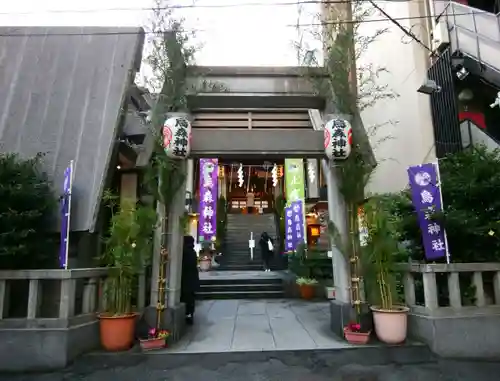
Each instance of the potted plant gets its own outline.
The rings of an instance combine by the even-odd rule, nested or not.
[[[199,263],[201,272],[202,271],[209,271],[211,268],[211,257],[210,255],[203,254],[200,256]]]
[[[148,333],[148,339],[140,339],[140,345],[143,350],[147,350],[163,348],[167,346],[167,340],[170,335],[170,332],[166,330],[158,330],[155,328],[151,328]]]
[[[298,277],[295,283],[299,286],[300,292],[301,297],[306,300],[309,300],[313,298],[315,294],[316,284],[317,286],[318,282],[316,279],[312,278]]]
[[[199,260],[200,270],[203,271],[208,271],[211,269],[212,265],[212,246],[211,242],[203,242],[202,245],[201,250],[201,254]]]
[[[152,250],[153,233],[156,225],[156,214],[153,208],[144,206],[138,207],[133,202],[125,202],[118,206],[115,201],[117,197],[108,195],[104,196],[112,212],[109,234],[105,241],[106,246],[102,259],[104,265],[110,269],[103,288],[103,311],[99,313],[101,345],[107,350],[112,351],[128,350],[132,345],[134,340],[137,312],[132,309],[132,295],[137,275],[141,272],[148,260]]]
[[[365,328],[361,323],[352,322],[348,324],[348,325],[344,327],[344,336],[350,344],[367,344],[370,338],[371,330]]]
[[[373,313],[374,326],[377,337],[382,341],[389,344],[399,344],[405,341],[407,334],[407,316],[409,308],[400,303],[396,287],[396,281],[394,269],[394,259],[399,249],[398,241],[394,235],[393,221],[382,204],[381,200],[377,198],[371,198],[364,206],[364,217],[367,233],[366,243],[362,249],[362,257],[366,290],[369,291],[370,308]]]

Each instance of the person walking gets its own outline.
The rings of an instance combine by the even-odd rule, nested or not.
[[[267,232],[263,232],[259,241],[259,244],[263,261],[264,266],[264,270],[265,272],[269,272],[271,271],[270,266],[271,261],[273,257],[274,251],[274,243],[272,239],[268,234]]]
[[[186,323],[192,326],[195,310],[195,296],[200,284],[196,251],[194,249],[195,242],[193,236],[184,236],[182,265],[181,282],[181,295],[180,302],[185,303],[186,311]]]

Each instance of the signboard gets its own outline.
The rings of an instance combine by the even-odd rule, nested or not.
[[[304,228],[304,217],[303,202],[299,200],[299,201],[292,202],[290,206],[285,208],[285,252],[291,252],[296,250],[298,245],[305,242],[306,238]]]
[[[305,189],[304,168],[303,159],[301,158],[299,159],[285,159],[285,169],[284,167],[286,200],[289,203],[299,200],[305,200]]]
[[[215,241],[216,237],[217,218],[216,217],[218,194],[218,159],[200,159],[200,194],[199,209],[200,217],[198,225],[198,242],[204,242],[206,241],[211,242]]]
[[[415,208],[421,231],[426,259],[431,260],[446,257],[448,264],[450,260],[447,244],[446,234],[443,226],[432,218],[435,213],[443,210],[442,196],[439,182],[439,169],[438,164],[428,163],[408,168],[409,183],[411,189],[413,205]]]

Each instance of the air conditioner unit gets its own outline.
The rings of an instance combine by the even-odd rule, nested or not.
[[[450,43],[448,26],[445,20],[439,20],[434,27],[431,32],[431,48],[433,52],[440,52],[444,50]]]

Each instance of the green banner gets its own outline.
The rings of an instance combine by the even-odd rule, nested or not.
[[[303,159],[301,158],[299,159],[285,159],[284,170],[285,183],[286,199],[288,204],[294,201],[300,200],[305,201],[305,185],[304,166]]]

